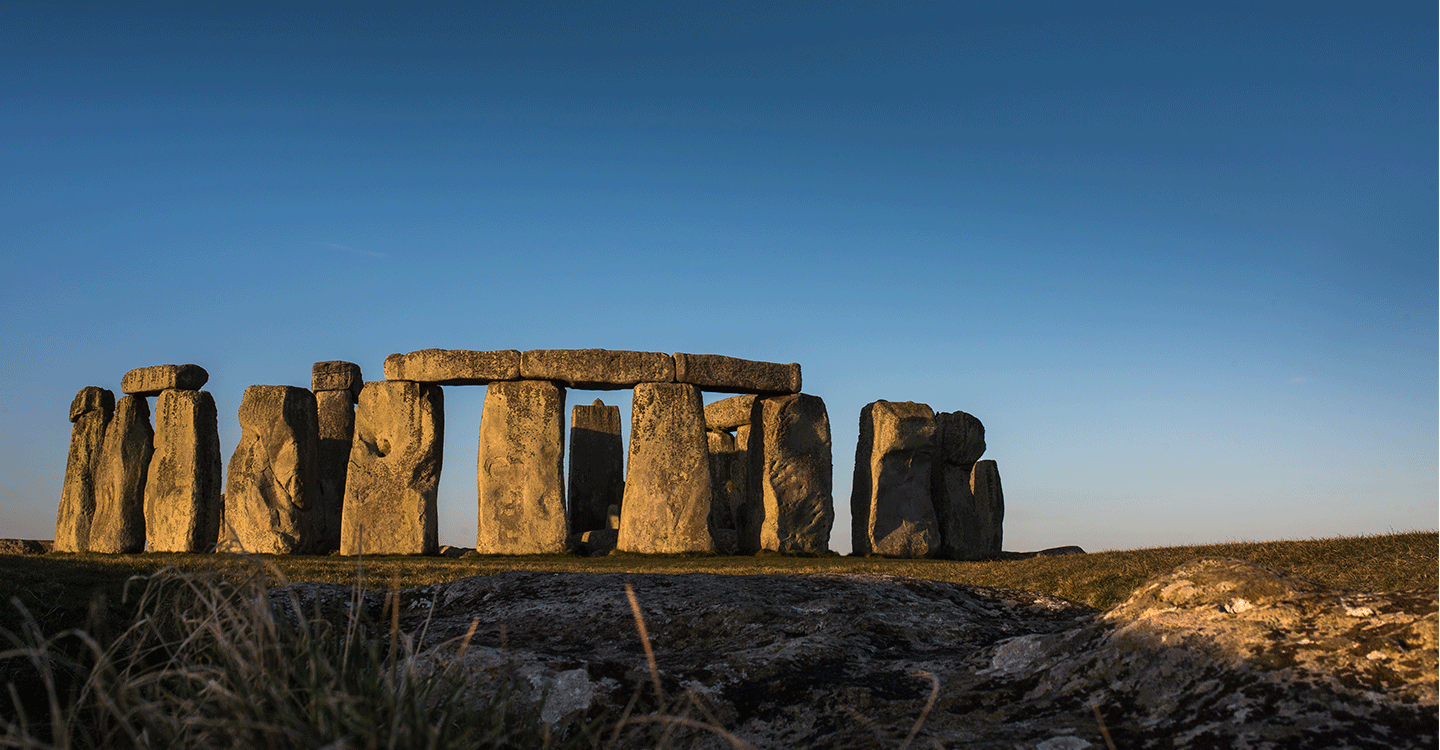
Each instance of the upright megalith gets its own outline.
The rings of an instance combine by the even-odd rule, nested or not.
[[[872,554],[897,557],[922,557],[936,554],[940,548],[940,536],[931,496],[932,466],[935,456],[935,416],[929,405],[910,402],[893,403],[881,400],[866,405],[861,412],[851,499],[852,521],[852,549],[855,554]]]
[[[203,368],[194,364],[169,364],[133,369],[127,372],[122,379],[121,391],[127,394],[141,396],[157,396],[164,390],[188,390],[197,391],[208,382],[208,372]]]
[[[1004,501],[998,466],[994,460],[980,460],[975,463],[971,473],[969,488],[973,503],[967,517],[965,543],[969,556],[962,559],[979,559],[999,556],[1002,550],[1003,535]]]
[[[54,550],[62,552],[83,552],[89,550],[89,538],[96,507],[96,471],[102,452],[104,434],[115,410],[115,400],[112,391],[89,385],[79,391],[71,404],[69,418],[73,425],[54,538]]]
[[[438,554],[438,540],[437,493],[443,458],[444,403],[441,386],[410,381],[391,380],[366,382],[360,392],[345,488],[340,550],[342,555],[373,554]]]
[[[145,547],[144,493],[149,463],[153,452],[153,434],[148,403],[143,396],[126,395],[116,403],[114,415],[106,428],[95,476],[95,513],[89,536],[89,551],[108,553],[141,553]]]
[[[568,497],[571,535],[589,531],[609,528],[609,508],[613,505],[618,509],[623,503],[624,473],[624,448],[621,437],[620,412],[618,406],[606,405],[598,398],[590,405],[575,405],[572,409],[570,427]]]
[[[481,554],[543,554],[565,552],[569,533],[564,492],[564,390],[551,382],[523,380],[491,383],[488,387],[481,419],[477,465],[478,510],[476,551]]]
[[[315,527],[312,513],[318,497],[318,434],[315,397],[308,389],[290,386],[256,385],[246,388],[239,411],[242,435],[228,465],[220,550],[278,554],[310,553],[315,549]]]
[[[729,530],[738,534],[739,524],[738,514],[743,508],[748,491],[746,445],[739,444],[735,435],[727,431],[711,429],[706,432],[708,446],[712,493],[709,520],[712,533],[717,530]]]
[[[155,407],[154,452],[149,466],[144,495],[145,527],[149,550],[153,552],[209,552],[216,544],[220,526],[222,473],[216,404],[208,391],[166,390],[160,393]]]
[[[834,519],[831,438],[828,416],[822,398],[807,394],[757,398],[749,455],[751,487],[740,530],[740,548],[742,552],[823,553],[828,551],[828,542]]]
[[[317,402],[319,495],[313,513],[318,552],[328,553],[339,549],[344,492],[354,428],[354,406],[363,383],[360,366],[343,361],[321,361],[312,365],[312,388]]]
[[[617,546],[620,551],[667,554],[716,551],[708,526],[711,498],[710,470],[703,408],[699,389],[693,385],[644,383],[634,387],[629,457]]]
[[[940,556],[963,560],[976,560],[999,552],[998,547],[991,552],[981,540],[981,515],[971,490],[972,471],[986,447],[983,424],[974,416],[962,411],[935,414],[935,439],[937,452],[933,467],[932,497],[941,540]]]

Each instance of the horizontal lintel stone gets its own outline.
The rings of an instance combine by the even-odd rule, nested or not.
[[[167,364],[133,369],[123,375],[121,387],[123,393],[141,396],[155,396],[165,390],[200,390],[208,381],[208,371],[196,364]]]
[[[719,355],[675,353],[673,357],[675,365],[675,382],[697,385],[703,391],[760,394],[784,394],[801,392],[801,369],[798,363],[783,364],[748,360]]]
[[[707,429],[714,430],[733,430],[743,425],[751,424],[753,407],[755,399],[754,395],[741,395],[724,399],[705,405],[704,410]]]
[[[521,353],[520,378],[527,380],[547,380],[562,383],[569,387],[588,390],[614,390],[630,388],[642,382],[666,383],[674,381],[675,365],[670,355],[661,353],[597,349],[578,349],[574,350],[532,350]]]
[[[363,383],[361,369],[358,364],[345,361],[323,361],[312,364],[312,391],[317,393],[323,391],[350,391],[352,402],[358,399],[358,395]]]
[[[484,351],[425,349],[403,354],[392,354],[385,359],[384,369],[385,379],[393,381],[408,381],[446,385],[484,385],[494,381],[518,380],[520,376],[520,351],[514,350]]]
[[[79,420],[81,416],[91,411],[98,411],[103,410],[106,414],[105,421],[107,422],[114,411],[115,405],[115,398],[111,391],[95,386],[86,386],[80,390],[71,403],[69,421],[73,423]]]

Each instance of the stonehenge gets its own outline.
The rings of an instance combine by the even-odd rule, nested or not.
[[[445,386],[485,385],[476,462],[476,553],[496,555],[623,552],[645,554],[826,554],[834,516],[831,426],[823,399],[801,392],[800,365],[746,360],[720,355],[583,349],[486,351],[425,349],[386,357],[383,381],[364,382],[359,364],[337,360],[313,362],[309,386],[259,385],[246,388],[238,413],[242,433],[222,477],[215,401],[202,387],[210,377],[198,364],[163,365],[130,370],[121,380],[122,399],[95,385],[80,390],[71,405],[72,436],[56,523],[56,551],[110,553],[239,551],[264,554],[433,555],[439,552],[437,495],[443,460]],[[936,413],[923,403],[875,401],[862,409],[851,498],[853,554],[981,559],[1000,555],[1003,498],[996,463],[980,459],[985,450],[983,424],[965,412]],[[633,392],[627,449],[618,408],[598,400],[571,410],[566,476],[566,389]],[[739,394],[704,404],[705,393]],[[147,398],[156,397],[154,427]]]

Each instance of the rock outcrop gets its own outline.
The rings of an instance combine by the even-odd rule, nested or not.
[[[216,405],[209,391],[165,390],[158,396],[155,409],[154,450],[149,466],[144,495],[145,527],[149,550],[155,552],[209,552],[216,544],[220,527],[222,484],[222,470]]]
[[[1437,737],[1437,595],[1433,590],[1361,595],[1335,591],[1247,562],[1213,559],[1195,561],[1150,581],[1125,603],[1105,613],[1042,594],[883,576],[772,576],[504,573],[398,592],[401,628],[437,650],[435,665],[454,663],[461,697],[478,708],[501,690],[532,708],[559,738],[580,722],[616,719],[633,697],[633,717],[648,717],[660,707],[624,587],[632,583],[653,649],[666,712],[702,722],[710,715],[727,731],[757,747],[929,747],[1082,749],[1121,748],[1226,747],[1434,747]],[[304,613],[318,603],[343,609],[351,590],[330,584],[295,584],[271,593],[287,609],[292,594]],[[668,747],[733,748],[726,739],[702,729],[675,727]],[[363,607],[379,620],[387,592],[368,592]],[[458,641],[473,629],[466,651],[457,660]]]
[[[523,381],[493,382],[487,389],[481,420],[477,464],[478,509],[476,550],[481,554],[552,554],[566,551],[569,532],[564,489],[563,447],[565,391],[549,381]]]
[[[365,383],[360,395],[345,490],[340,553],[345,555],[370,554],[436,554],[439,550],[437,504],[438,484],[443,462],[444,401],[442,387],[418,382],[390,380]]]
[[[316,540],[313,510],[319,495],[317,410],[314,395],[307,389],[290,386],[256,385],[246,388],[239,411],[242,434],[228,465],[220,543],[220,550],[276,554],[310,553],[315,550]]]
[[[153,452],[153,430],[150,424],[150,411],[145,396],[127,395],[117,401],[114,415],[106,428],[101,453],[95,472],[95,513],[90,530],[88,546],[90,551],[108,553],[137,553],[145,550],[144,492],[149,463]]]
[[[113,393],[106,389],[90,386],[81,389],[71,403],[69,419],[73,424],[55,531],[54,549],[64,552],[88,552],[90,531],[95,513],[95,475],[102,451],[105,430],[114,412],[115,402]]]

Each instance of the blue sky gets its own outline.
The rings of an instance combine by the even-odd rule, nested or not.
[[[312,361],[344,358],[378,380],[385,355],[429,347],[468,349],[600,348],[709,353],[803,364],[805,390],[826,400],[834,437],[837,550],[848,551],[850,481],[860,407],[880,398],[978,415],[1005,483],[1007,550],[1074,544],[1095,550],[1248,539],[1302,538],[1437,528],[1437,286],[1436,7],[1431,3],[610,3],[426,4],[422,5],[149,3],[140,8],[8,2],[0,12],[0,390],[0,537],[50,538],[64,469],[70,398],[87,384],[117,389],[128,368],[172,362],[204,365],[220,410],[223,460],[239,441],[236,408],[248,384],[308,384]],[[483,388],[447,388],[446,462],[440,502],[442,543],[474,545],[475,455]],[[627,392],[571,392],[572,405],[600,397],[629,411]]]

